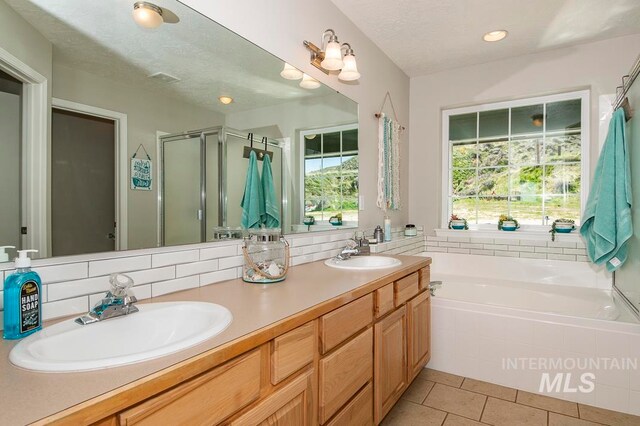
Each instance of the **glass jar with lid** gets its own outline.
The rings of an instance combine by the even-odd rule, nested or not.
[[[262,229],[249,229],[249,236],[245,238],[243,248],[244,264],[242,277],[245,282],[256,283],[272,283],[282,281],[285,279],[289,266],[289,244],[281,234],[280,229],[272,229],[264,228]]]

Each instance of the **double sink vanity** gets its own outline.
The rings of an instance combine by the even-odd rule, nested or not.
[[[315,262],[292,268],[285,282],[269,285],[254,285],[235,280],[166,295],[138,305],[140,312],[82,327],[69,319],[50,326],[20,343],[2,342],[4,378],[13,392],[0,403],[0,424],[97,424],[101,425],[206,424],[352,425],[378,424],[430,358],[430,299],[428,289],[430,259],[419,257],[393,257],[371,256],[339,261]]]

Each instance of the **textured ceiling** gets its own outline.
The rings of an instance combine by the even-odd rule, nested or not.
[[[411,77],[531,53],[640,32],[640,0],[393,0],[331,0],[346,15],[403,70]],[[487,43],[482,40],[482,34],[497,29],[509,30],[509,35],[503,42]]]
[[[54,62],[152,91],[224,113],[235,112],[273,105],[305,98],[325,96],[335,92],[324,85],[314,90],[298,88],[298,81],[285,80],[279,76],[284,62],[207,18],[173,0],[158,0],[153,2],[170,10],[181,19],[178,24],[165,24],[154,30],[146,30],[137,26],[132,18],[133,0],[102,0],[88,2],[84,0],[5,0],[54,45]],[[147,77],[160,71],[179,78],[180,82],[166,83]],[[233,97],[235,102],[225,107],[217,99],[221,94]]]

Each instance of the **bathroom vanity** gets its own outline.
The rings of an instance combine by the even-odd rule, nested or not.
[[[162,358],[122,367],[79,373],[56,374],[27,372],[10,365],[5,356],[14,344],[5,341],[2,347],[4,378],[18,391],[1,403],[2,423],[131,425],[138,424],[226,424],[239,425],[276,424],[283,425],[314,424],[346,425],[379,423],[430,358],[430,333],[429,258],[398,256],[403,265],[375,271],[345,271],[327,267],[322,261],[293,267],[286,281],[272,285],[254,285],[234,280],[155,298],[150,301],[202,301],[220,303],[231,310],[235,319],[224,332],[200,345]],[[46,396],[36,410],[28,410],[19,391],[33,389]]]

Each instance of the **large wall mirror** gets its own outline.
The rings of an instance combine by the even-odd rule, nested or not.
[[[280,199],[283,233],[331,229],[329,218],[342,215],[342,227],[358,226],[358,104],[320,83],[314,88],[302,88],[299,81],[282,78],[284,62],[225,28],[174,0],[156,2],[164,11],[165,23],[154,29],[143,28],[132,19],[134,1],[108,0],[88,3],[82,0],[0,0],[0,13],[15,14],[14,28],[0,28],[0,186],[0,245],[39,249],[40,258],[204,242],[220,237],[219,227],[239,228],[243,190],[248,162],[243,147],[253,145],[272,152],[272,166],[277,195]],[[17,62],[9,53],[18,46],[21,54]]]

